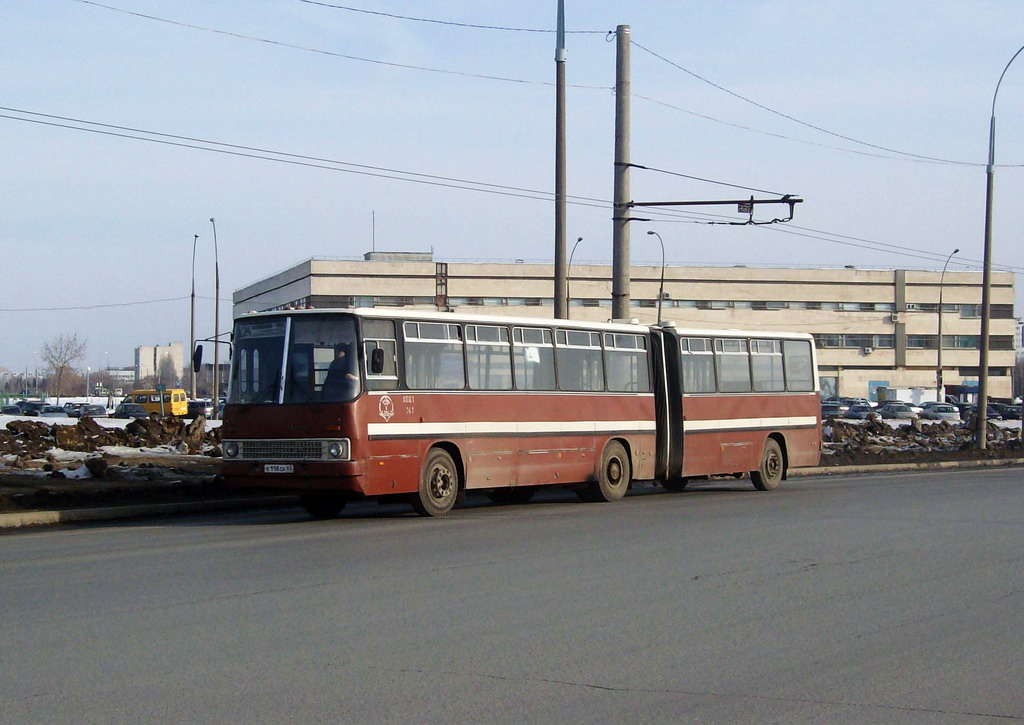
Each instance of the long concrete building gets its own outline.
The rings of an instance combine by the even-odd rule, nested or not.
[[[902,270],[668,266],[664,270],[664,293],[660,302],[662,319],[686,327],[808,331],[817,341],[822,394],[877,398],[878,387],[935,389],[937,382],[938,330],[941,317],[943,385],[972,387],[978,385],[982,275],[976,272]],[[332,308],[394,306],[485,314],[552,317],[553,313],[552,264],[437,262],[430,253],[368,253],[363,260],[310,259],[234,292],[234,314],[292,307]],[[989,397],[1010,399],[1015,358],[1014,277],[1010,272],[992,272],[989,374]],[[603,264],[573,264],[569,279],[570,315],[573,319],[607,321],[611,315],[612,268]],[[643,323],[656,323],[659,313],[660,266],[631,267],[631,316]]]

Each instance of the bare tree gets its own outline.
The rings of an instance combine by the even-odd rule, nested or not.
[[[166,354],[161,357],[158,365],[157,378],[158,382],[169,387],[175,387],[177,383],[177,369],[171,354]]]
[[[56,390],[57,404],[59,405],[65,382],[71,382],[66,379],[74,376],[69,374],[77,361],[84,358],[86,350],[86,340],[78,338],[77,334],[73,333],[69,335],[59,335],[51,341],[43,343],[41,355],[44,363],[48,366],[56,380]]]

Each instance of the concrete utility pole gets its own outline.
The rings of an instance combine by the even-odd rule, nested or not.
[[[190,336],[190,349],[187,363],[190,371],[190,395],[193,400],[197,398],[196,383],[196,373],[191,361],[192,355],[194,354],[196,341],[195,330],[195,302],[196,298],[195,289],[195,261],[196,245],[199,235],[195,233],[194,238],[192,254],[192,273],[191,296],[191,313]]]
[[[566,55],[564,29],[564,0],[558,0],[557,13],[557,33],[555,57],[556,67],[556,128],[555,151],[555,243],[554,266],[554,317],[561,319],[568,318],[568,288],[566,258],[566,208],[565,91],[565,63]]]
[[[999,78],[993,96],[990,120],[989,149],[986,171],[986,196],[983,261],[983,278],[979,362],[979,378],[975,438],[975,444],[978,449],[986,449],[987,443],[988,366],[990,346],[989,337],[990,315],[991,265],[992,228],[995,162],[995,133],[996,129],[995,116],[996,101],[1001,84],[1011,64],[1024,50],[1024,45],[1010,59]]]
[[[616,29],[615,139],[613,222],[612,319],[628,319],[630,315],[630,239],[629,235],[630,191],[630,26],[620,24]]]
[[[214,420],[220,419],[219,410],[219,388],[220,384],[219,357],[219,288],[220,284],[219,269],[219,253],[217,243],[217,238],[216,227],[214,218],[209,218],[213,228],[213,233],[215,248],[215,323],[214,346],[213,391],[212,399],[214,408],[212,416]]]

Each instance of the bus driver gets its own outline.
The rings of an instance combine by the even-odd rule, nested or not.
[[[335,346],[335,357],[328,370],[321,392],[321,399],[327,401],[347,400],[353,398],[358,391],[358,378],[355,373],[354,362],[355,356],[350,354],[350,348],[348,344],[343,343]]]

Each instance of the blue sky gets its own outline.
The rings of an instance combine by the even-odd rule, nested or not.
[[[135,345],[188,341],[193,234],[200,234],[196,263],[200,337],[213,333],[213,243],[210,217],[217,218],[223,329],[229,325],[231,292],[311,256],[359,257],[375,242],[377,250],[433,250],[439,260],[553,259],[552,202],[329,170],[45,125],[39,120],[135,136],[139,133],[46,118],[41,114],[380,168],[550,193],[553,188],[554,104],[554,35],[521,29],[554,29],[556,0],[505,3],[393,0],[365,2],[143,0],[16,0],[0,5],[4,77],[1,119],[0,232],[4,257],[0,366],[15,370],[38,366],[41,343],[72,331],[89,341],[85,366],[129,365]],[[614,44],[605,33],[629,24],[632,37],[632,162],[743,189],[661,173],[633,171],[633,199],[726,199],[770,192],[804,197],[792,225],[754,228],[693,223],[728,210],[712,207],[632,230],[633,262],[660,259],[650,227],[663,235],[670,263],[938,268],[952,248],[961,248],[950,270],[981,268],[988,124],[995,82],[1024,39],[1020,0],[804,2],[566,2],[567,28],[568,34],[568,193],[605,202],[612,198]],[[1016,222],[1024,192],[1024,59],[1016,60],[999,91],[993,259],[997,266],[1023,270]],[[576,260],[611,261],[611,212],[604,203],[569,205],[567,238],[583,237]],[[518,30],[472,28],[454,24],[501,26]]]

